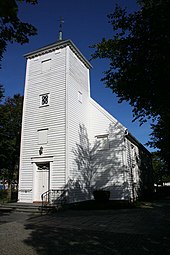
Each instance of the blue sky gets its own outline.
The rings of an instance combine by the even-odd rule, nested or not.
[[[2,64],[2,68],[0,71],[0,83],[5,86],[5,96],[12,96],[17,93],[23,94],[24,89],[25,69],[26,61],[22,55],[49,44],[53,43],[58,40],[59,20],[61,16],[64,18],[63,33],[63,39],[71,39],[87,59],[89,60],[93,51],[89,46],[101,41],[103,37],[108,38],[113,35],[112,28],[108,22],[107,15],[113,11],[116,3],[122,6],[126,6],[128,11],[132,11],[137,9],[136,2],[135,0],[88,0],[84,1],[76,0],[65,0],[61,1],[55,0],[39,0],[38,5],[33,6],[25,3],[19,5],[19,16],[22,21],[30,23],[35,26],[38,30],[37,36],[31,37],[29,44],[21,45],[15,43],[8,45]],[[117,99],[110,89],[105,88],[104,84],[100,81],[103,75],[102,72],[107,69],[107,61],[103,60],[95,60],[91,62],[93,67],[91,71],[91,96],[103,107],[116,118],[144,145],[148,140],[151,132],[148,122],[140,127],[138,122],[132,123],[132,116],[131,107],[126,103],[118,104]]]

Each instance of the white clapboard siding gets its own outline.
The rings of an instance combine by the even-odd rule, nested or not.
[[[77,176],[77,172],[75,162],[75,157],[73,151],[76,147],[76,145],[79,141],[79,133],[80,125],[84,124],[86,127],[88,124],[88,114],[89,92],[89,70],[71,50],[69,50],[68,55],[68,62],[69,60],[68,66],[69,72],[68,70],[67,87],[67,97],[68,109],[67,113],[68,129],[67,133],[68,139],[68,162],[67,166],[68,174],[68,179],[74,179],[74,176]],[[82,101],[79,101],[79,91],[82,96]]]
[[[51,179],[51,188],[59,188],[65,184],[65,158],[66,134],[65,130],[66,110],[65,112],[66,92],[65,67],[65,47],[58,55],[53,52],[40,56],[35,62],[34,58],[28,59],[27,77],[25,87],[24,106],[24,110],[22,132],[21,160],[20,165],[20,184],[19,199],[22,201],[28,201],[32,202],[33,198],[32,197],[33,169],[33,165],[30,158],[38,157],[40,145],[38,143],[38,130],[44,128],[48,128],[48,143],[43,145],[43,156],[53,156],[53,166],[50,173]],[[50,105],[45,107],[40,107],[40,102],[39,95],[49,93],[50,97]],[[42,72],[41,67],[41,62],[47,59],[51,59],[50,70]],[[27,192],[22,192],[23,189]]]
[[[99,176],[101,176],[102,181],[100,182],[100,186],[97,188],[108,188],[111,192],[111,199],[124,199],[125,197],[124,190],[123,186],[126,181],[126,177],[124,171],[125,166],[124,153],[124,137],[125,127],[99,105],[95,101],[90,98],[89,111],[89,115],[90,119],[89,123],[90,139],[95,142],[96,136],[104,135],[108,135],[109,148],[98,153],[99,163]],[[104,164],[101,163],[104,162]]]
[[[83,182],[83,178],[78,169],[75,157],[74,151],[80,143],[79,137],[80,125],[85,127],[91,145],[97,142],[101,142],[94,157],[95,163],[94,167],[96,171],[92,182],[93,188],[110,190],[111,194],[111,199],[123,199],[127,200],[136,199],[140,185],[140,163],[139,156],[141,148],[140,143],[128,132],[124,126],[90,97],[90,91],[89,70],[91,66],[76,47],[70,40],[59,41],[26,55],[27,59],[27,65],[25,87],[22,129],[19,186],[19,202],[33,202],[37,196],[35,195],[38,189],[35,181],[38,177],[37,164],[47,162],[51,168],[49,174],[50,178],[48,188],[53,189],[67,188],[70,202],[90,199],[87,183]],[[40,101],[45,94],[48,94],[49,105],[41,106]]]
[[[129,141],[126,137],[126,153],[127,171],[127,177],[128,187],[130,195],[131,198],[136,199],[138,195],[138,191],[140,188],[140,169],[139,154],[139,150],[138,146],[131,141]]]

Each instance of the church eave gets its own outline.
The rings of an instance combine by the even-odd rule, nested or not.
[[[26,54],[23,56],[26,57],[28,59],[29,59],[48,53],[54,51],[58,49],[65,48],[63,47],[69,46],[71,49],[77,56],[85,65],[88,69],[92,68],[92,66],[89,62],[83,55],[79,50],[74,44],[71,40],[66,40],[64,41],[59,41],[52,44],[46,46],[39,49]]]

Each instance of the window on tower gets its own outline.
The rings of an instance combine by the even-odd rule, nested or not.
[[[82,95],[82,92],[78,91],[78,100],[81,104],[82,102],[82,97],[83,99]]]
[[[41,108],[43,106],[48,106],[49,105],[49,101],[50,97],[49,99],[49,93],[44,94],[40,95],[40,104]]]
[[[51,69],[51,59],[47,59],[47,60],[42,61],[42,72],[45,72]]]
[[[48,142],[48,129],[46,128],[47,129],[42,129],[38,130],[38,144],[41,144],[39,145],[43,144],[47,144]]]

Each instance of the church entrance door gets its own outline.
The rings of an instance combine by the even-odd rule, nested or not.
[[[37,190],[36,195],[36,201],[41,201],[41,195],[45,192],[49,190],[49,178],[50,166],[50,162],[47,162],[43,163],[39,163],[35,164],[37,165],[37,171],[36,175],[37,179],[36,184],[37,182],[36,192]]]

